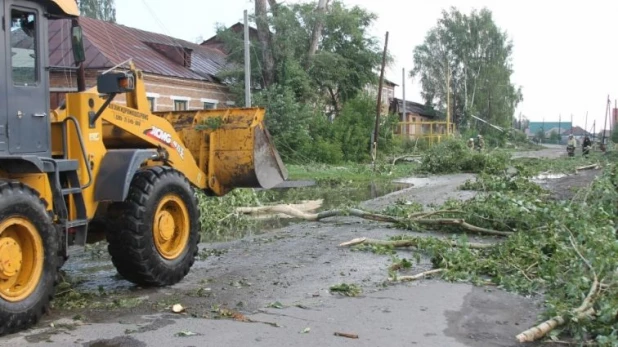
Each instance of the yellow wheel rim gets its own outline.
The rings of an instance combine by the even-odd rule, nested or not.
[[[154,241],[157,251],[165,258],[171,260],[175,259],[183,253],[189,238],[190,228],[189,213],[183,201],[178,197],[174,195],[167,195],[162,198],[156,210],[153,226],[153,231]]]
[[[44,265],[44,250],[42,240],[35,226],[29,221],[20,217],[11,217],[0,223],[0,297],[5,300],[11,302],[17,302],[23,300],[33,293],[41,279]]]

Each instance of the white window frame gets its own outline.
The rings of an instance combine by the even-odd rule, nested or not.
[[[214,109],[216,109],[218,108],[219,100],[214,99],[202,98],[200,99],[202,106],[202,110],[203,108],[203,104],[206,103],[210,103],[214,104]]]
[[[227,102],[226,100],[226,105],[230,106],[234,106],[236,104],[235,101],[229,100]]]
[[[172,99],[172,109],[175,110],[175,102],[178,101],[182,101],[186,102],[186,110],[190,110],[190,103],[191,99],[190,97],[176,96],[173,95],[169,97]]]
[[[147,98],[151,98],[153,99],[153,103],[152,112],[158,111],[157,110],[157,99],[160,98],[160,94],[156,93],[149,93],[147,92],[146,94]]]

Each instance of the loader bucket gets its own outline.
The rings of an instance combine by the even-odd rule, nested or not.
[[[209,179],[208,185],[214,190],[217,195],[222,195],[234,188],[261,188],[268,189],[273,188],[287,179],[288,173],[274,145],[271,137],[264,124],[264,109],[258,108],[235,108],[231,109],[164,112],[155,113],[171,122],[186,146],[197,160],[201,170],[208,174]]]
[[[211,162],[214,174],[219,183],[226,187],[232,188],[260,188],[269,189],[274,187],[286,180],[288,176],[287,170],[283,164],[279,155],[272,142],[267,129],[260,124],[249,128],[231,129],[218,129],[211,136],[212,146],[214,157]]]
[[[277,186],[288,178],[288,173],[271,139],[270,134],[265,127],[262,129],[257,129],[254,133],[254,164],[256,177],[260,187],[267,189]]]

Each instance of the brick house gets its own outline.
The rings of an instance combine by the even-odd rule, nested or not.
[[[153,111],[224,108],[234,104],[228,88],[216,76],[226,64],[226,55],[218,49],[189,42],[164,35],[85,17],[81,17],[86,58],[85,64],[87,89],[96,85],[96,76],[102,72],[126,61],[131,58],[137,68],[143,71],[148,100]],[[50,76],[50,93],[51,107],[55,108],[64,100],[64,93],[77,90],[75,71],[69,68],[75,65],[71,49],[70,34],[71,22],[67,20],[51,20],[49,26]],[[125,99],[120,95],[114,101],[123,104]]]

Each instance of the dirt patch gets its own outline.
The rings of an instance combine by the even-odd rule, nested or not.
[[[148,345],[131,337],[115,337],[117,338],[110,339],[94,340],[96,341],[88,342],[83,344],[84,347],[144,347]]]
[[[448,311],[446,315],[449,323],[444,333],[448,336],[452,336],[470,346],[491,346],[510,347],[521,346],[514,338],[520,332],[535,324],[540,301],[539,299],[529,299],[500,290],[489,288],[474,287],[466,296],[464,300],[463,309],[455,311]],[[540,345],[535,343],[528,346],[536,346]]]

